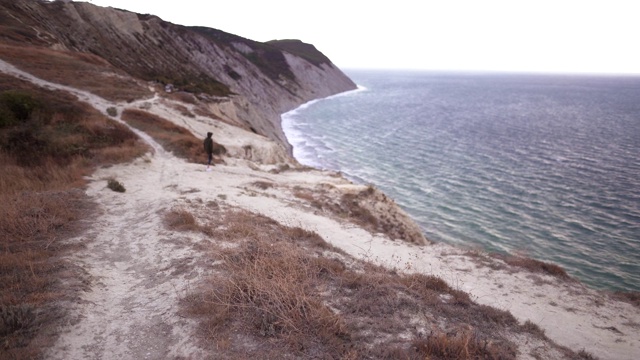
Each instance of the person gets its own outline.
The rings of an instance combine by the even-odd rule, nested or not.
[[[212,132],[207,132],[207,136],[204,140],[204,149],[206,153],[208,156],[208,161],[206,170],[211,172],[211,166],[215,166],[215,164],[212,164],[213,152],[213,147]]]

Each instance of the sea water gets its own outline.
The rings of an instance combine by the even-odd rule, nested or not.
[[[283,128],[294,149],[294,155],[302,164],[339,171],[355,182],[375,185],[390,196],[415,219],[430,240],[498,252],[515,253],[562,265],[571,275],[594,287],[615,290],[640,291],[640,77],[407,72],[351,70],[346,73],[360,86],[357,90],[306,104],[283,116]]]

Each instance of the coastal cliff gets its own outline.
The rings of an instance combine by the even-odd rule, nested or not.
[[[291,148],[280,126],[280,115],[310,100],[324,97],[356,88],[355,84],[326,57],[312,45],[295,40],[277,41],[261,43],[210,28],[181,26],[164,21],[156,16],[139,14],[112,8],[106,8],[83,2],[54,2],[23,0],[12,1],[3,0],[0,4],[1,33],[4,45],[45,48],[64,52],[96,55],[104,65],[103,69],[139,80],[156,82],[174,89],[199,94],[199,99],[208,100],[207,105],[220,119],[267,137],[279,143],[291,154]],[[11,60],[16,66],[28,68],[29,64],[18,57]]]
[[[355,88],[355,84],[312,45],[296,40],[274,40],[263,44],[214,29],[173,25],[154,16],[66,1],[0,0],[0,289],[0,358],[118,359],[297,358],[391,359],[418,358],[551,359],[638,358],[640,313],[636,302],[589,289],[568,277],[562,269],[526,258],[496,258],[484,253],[428,242],[420,229],[396,203],[373,186],[353,184],[338,173],[303,167],[294,160],[280,125],[280,114],[308,101]],[[216,144],[214,164],[205,166],[201,139],[210,131]]]

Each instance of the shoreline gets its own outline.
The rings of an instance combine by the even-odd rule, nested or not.
[[[464,228],[459,233],[465,236],[456,236],[457,233],[447,233],[448,228],[437,229],[430,233],[429,229],[432,223],[424,214],[430,214],[434,212],[433,206],[428,209],[403,200],[402,196],[407,189],[402,188],[401,194],[389,190],[390,183],[384,181],[380,182],[380,173],[365,180],[357,176],[351,176],[344,171],[345,159],[321,164],[322,159],[331,155],[328,151],[323,152],[322,136],[305,137],[303,132],[286,123],[293,121],[284,113],[283,118],[283,127],[286,137],[292,145],[294,158],[300,163],[320,169],[340,172],[351,181],[360,184],[373,183],[401,204],[406,211],[411,211],[415,222],[423,228],[426,236],[432,240],[468,249],[480,248],[486,251],[498,254],[517,254],[543,261],[561,265],[575,277],[594,290],[612,292],[640,292],[640,289],[635,289],[633,272],[624,272],[623,267],[603,258],[608,254],[615,254],[613,248],[602,254],[582,259],[579,254],[582,250],[586,249],[587,243],[576,242],[574,250],[569,243],[571,238],[580,239],[579,235],[566,232],[571,230],[565,222],[545,227],[538,227],[535,231],[527,233],[516,227],[521,226],[534,226],[541,221],[519,221],[519,225],[508,225],[503,232],[498,231],[492,245],[489,238],[468,239],[476,235],[470,229]],[[535,217],[539,212],[539,207],[524,207],[518,214]],[[547,239],[540,234],[544,231],[549,230],[555,226],[559,229],[558,240],[554,237]],[[318,156],[313,150],[305,149],[301,150],[297,147],[310,148],[317,144],[316,140],[320,142],[318,150],[321,158],[318,162],[313,159]],[[492,224],[485,217],[477,219],[484,229],[490,229]],[[560,244],[557,251],[548,251],[544,245],[552,245],[556,243]],[[526,241],[515,241],[507,236],[520,237],[524,234]],[[308,107],[304,105],[293,110],[294,114],[305,110]],[[321,132],[325,137],[332,133],[326,130]],[[349,153],[342,147],[341,154]],[[628,256],[620,262],[629,261]],[[432,196],[426,196],[426,201],[430,200]],[[326,144],[331,147],[336,144]],[[628,239],[628,230],[625,239]],[[514,202],[513,206],[519,205]],[[340,95],[352,93],[348,92]]]

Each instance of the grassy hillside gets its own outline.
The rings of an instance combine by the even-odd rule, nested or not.
[[[90,174],[95,167],[132,160],[150,150],[131,131],[65,93],[43,89],[0,73],[0,289],[0,359],[30,359],[39,357],[42,350],[48,348],[55,337],[59,320],[64,316],[67,303],[83,288],[80,268],[61,257],[66,253],[77,249],[83,245],[62,241],[81,231],[83,220],[91,219],[93,206],[81,189],[85,181],[82,176]]]

